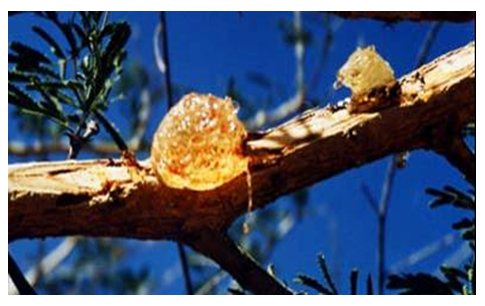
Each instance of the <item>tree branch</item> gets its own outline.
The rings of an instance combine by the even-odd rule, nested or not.
[[[279,295],[286,294],[292,294],[292,292],[270,275],[246,254],[237,247],[230,237],[225,234],[209,231],[200,232],[198,235],[186,237],[187,243],[193,247],[197,251],[211,258],[217,263],[226,271],[234,277],[241,287],[255,294]]]
[[[248,194],[245,173],[215,189],[204,191],[170,188],[157,179],[146,161],[137,165],[125,160],[107,160],[30,163],[9,166],[8,181],[8,213],[9,241],[24,238],[38,238],[69,235],[121,237],[144,239],[167,239],[185,243],[213,259],[236,278],[243,287],[257,293],[284,292],[249,259],[234,260],[242,255],[227,237],[221,235],[238,217],[247,212]],[[253,208],[261,208],[283,195],[288,194],[345,171],[399,152],[418,149],[430,149],[442,154],[450,151],[440,150],[447,146],[437,146],[444,137],[437,137],[450,126],[459,127],[473,120],[475,113],[475,44],[471,44],[448,53],[400,79],[401,88],[400,105],[384,109],[379,112],[350,114],[345,108],[334,112],[328,109],[312,110],[246,142],[246,152],[250,158],[250,169],[253,185]],[[449,159],[460,165],[467,163],[466,154],[452,150]]]
[[[374,19],[385,22],[415,21],[433,21],[456,22],[469,22],[476,19],[475,12],[465,12],[445,11],[441,12],[437,11],[397,11],[393,12],[381,11],[341,11],[339,12],[331,12],[331,13],[347,19],[356,19],[365,18]]]
[[[9,166],[8,187],[9,241],[25,238],[74,235],[127,237],[145,239],[177,239],[181,234],[206,228],[225,229],[237,218],[246,212],[248,191],[244,174],[214,190],[200,191],[172,189],[159,182],[152,173],[148,163],[141,161],[142,171],[127,162],[108,160],[93,160],[19,164]],[[401,79],[403,104],[374,113],[350,114],[344,109],[333,113],[324,109],[311,111],[266,133],[259,139],[247,141],[248,153],[251,157],[250,166],[254,189],[253,194],[254,208],[260,208],[280,197],[342,172],[394,153],[421,148],[430,149],[435,141],[434,131],[438,130],[452,118],[457,126],[473,120],[475,112],[475,83],[474,44],[470,44],[447,54]]]

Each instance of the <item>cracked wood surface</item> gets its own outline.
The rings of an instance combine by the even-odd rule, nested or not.
[[[401,104],[373,113],[350,114],[344,109],[333,111],[326,109],[311,110],[247,142],[247,151],[251,158],[250,166],[253,185],[254,208],[261,208],[280,197],[340,173],[394,153],[417,149],[434,150],[440,140],[434,139],[452,126],[459,127],[475,118],[475,45],[472,43],[444,55],[401,78]],[[121,237],[144,239],[169,239],[182,241],[206,229],[221,233],[238,217],[247,212],[248,192],[244,174],[216,189],[207,191],[197,191],[172,189],[158,182],[147,162],[141,162],[141,170],[122,160],[94,160],[33,163],[9,165],[8,184],[8,215],[9,241],[24,238],[36,238],[71,235]]]

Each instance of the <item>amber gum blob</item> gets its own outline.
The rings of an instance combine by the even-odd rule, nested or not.
[[[232,100],[228,98],[221,99],[212,95],[205,95],[192,93],[183,97],[168,113],[159,126],[155,134],[152,146],[151,157],[152,166],[157,176],[168,186],[181,189],[186,188],[196,190],[207,190],[216,188],[233,179],[248,169],[248,159],[242,154],[242,144],[247,135],[244,125],[240,121],[237,116],[237,110]]]

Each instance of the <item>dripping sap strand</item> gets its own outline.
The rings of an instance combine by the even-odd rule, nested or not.
[[[248,234],[250,230],[250,224],[253,218],[252,210],[253,208],[253,197],[252,184],[252,180],[251,175],[249,171],[249,165],[246,171],[246,181],[247,185],[248,201],[248,207],[247,212],[243,226],[243,232],[244,234]]]

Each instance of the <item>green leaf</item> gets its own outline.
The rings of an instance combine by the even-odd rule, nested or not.
[[[15,70],[12,70],[8,71],[8,81],[14,83],[30,83],[34,81],[39,80],[38,79],[37,75],[30,73],[22,71]]]
[[[62,50],[59,45],[52,36],[51,36],[45,31],[42,28],[35,26],[31,28],[33,29],[32,30],[49,45],[51,49],[51,52],[58,57],[64,59],[66,58]]]
[[[79,14],[81,17],[82,27],[83,25],[84,30],[86,30],[86,32],[90,32],[92,28],[92,24],[87,12],[80,11]]]
[[[25,110],[35,112],[40,112],[41,110],[37,103],[26,93],[17,87],[12,84],[8,84],[8,93],[9,95],[8,100],[9,104],[15,105],[17,107],[22,110]]]
[[[366,286],[367,288],[366,293],[367,291],[367,295],[373,295],[373,286],[371,274],[369,274],[367,278]]]
[[[459,281],[460,278],[466,281],[467,279],[467,275],[466,273],[462,271],[452,267],[442,266],[440,269],[448,281],[449,286],[455,291],[459,293],[462,293],[463,286],[464,286],[462,282]]]
[[[49,59],[40,52],[26,45],[19,42],[12,42],[10,45],[10,49],[16,53],[18,57],[22,60],[26,60],[34,62],[41,63],[50,64],[51,62]]]
[[[434,208],[445,205],[450,204],[455,207],[470,210],[475,210],[475,201],[474,197],[467,195],[453,187],[449,186],[444,186],[443,190],[439,190],[432,188],[427,188],[426,191],[429,194],[436,197],[429,204],[431,208]]]
[[[104,114],[99,111],[95,110],[94,114],[99,121],[103,126],[111,137],[115,143],[122,152],[128,150],[128,146],[126,144],[117,128],[104,116]]]
[[[357,293],[357,289],[358,273],[359,273],[357,269],[354,268],[351,272],[350,277],[350,294],[352,295],[356,295]]]
[[[313,278],[305,275],[300,275],[297,276],[297,277],[294,281],[301,284],[311,288],[315,290],[321,294],[327,295],[331,295],[334,294],[333,292],[328,289],[323,285]]]
[[[326,264],[325,258],[321,253],[319,256],[318,254],[317,260],[321,271],[326,281],[330,287],[333,295],[334,294],[336,295],[339,293],[338,292],[335,285],[332,280]]]
[[[469,241],[473,241],[473,243],[476,239],[476,232],[475,227],[472,228],[466,231],[462,234],[462,238],[465,240]]]
[[[470,228],[474,226],[474,221],[471,220],[467,218],[463,218],[463,219],[457,222],[452,225],[453,229],[457,229],[455,230]]]
[[[388,279],[387,288],[389,289],[400,290],[399,294],[418,295],[432,295],[441,294],[450,295],[454,293],[448,284],[431,275],[423,273],[419,273],[417,274],[405,274],[401,276],[395,275],[390,275]]]
[[[73,33],[73,28],[70,23],[57,23],[58,26],[61,31],[65,37],[71,49],[71,54],[75,57],[76,57],[79,51],[77,46],[77,42]]]
[[[78,37],[81,42],[81,48],[82,48],[88,45],[89,39],[89,35],[87,30],[83,30],[78,24],[73,24],[73,28]]]
[[[53,21],[58,21],[58,16],[57,12],[53,11],[48,11],[44,12],[44,13],[48,19],[51,19]]]
[[[125,21],[120,23],[116,23],[106,26],[101,35],[109,35],[110,37],[107,45],[103,54],[104,60],[112,59],[114,54],[120,52],[127,42],[131,32],[130,26]]]
[[[470,136],[475,137],[476,133],[476,126],[475,122],[469,122],[463,129],[463,136]]]
[[[228,290],[229,293],[233,295],[243,295],[247,294],[243,290],[239,288],[235,288],[229,287]]]

